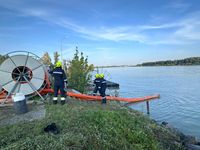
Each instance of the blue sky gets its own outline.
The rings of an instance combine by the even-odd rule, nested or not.
[[[40,56],[47,50],[52,57],[54,51],[60,52],[62,44],[63,56],[67,60],[72,59],[76,46],[78,46],[79,50],[89,57],[89,63],[96,65],[109,65],[132,64],[136,64],[149,61],[153,61],[173,59],[179,59],[196,56],[200,56],[200,0],[109,0],[38,0],[0,0],[0,54],[5,54],[8,52],[19,50],[25,50],[30,51]]]

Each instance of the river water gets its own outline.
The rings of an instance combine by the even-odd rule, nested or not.
[[[121,97],[141,97],[149,95],[157,94],[161,95],[160,99],[150,101],[150,117],[154,119],[159,122],[165,121],[177,128],[181,131],[186,134],[195,136],[200,139],[200,66],[175,66],[171,67],[138,67],[106,68],[106,71],[110,73],[108,78],[112,81],[120,84],[119,95]],[[146,114],[146,104],[144,101],[143,103],[132,105],[131,108],[138,110]]]

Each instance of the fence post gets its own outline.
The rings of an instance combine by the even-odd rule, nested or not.
[[[150,114],[149,103],[149,101],[146,101],[147,113],[148,114]]]

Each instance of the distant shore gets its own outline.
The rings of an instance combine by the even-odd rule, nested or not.
[[[189,66],[187,67],[194,66],[200,66],[200,64],[196,65],[150,65],[152,66],[148,65],[147,66],[145,65],[130,65],[116,66],[99,66],[93,67],[97,69],[100,68],[119,68],[134,67],[177,67],[175,66],[180,67],[185,67]]]
[[[107,68],[122,67],[135,67],[150,66],[195,66],[200,65],[200,57],[191,57],[187,58],[178,60],[172,60],[160,61],[150,62],[146,62],[141,64],[133,65],[118,65],[102,66],[95,66],[95,68]]]

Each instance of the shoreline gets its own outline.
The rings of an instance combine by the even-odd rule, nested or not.
[[[185,150],[200,150],[200,139],[197,137],[192,135],[186,134],[182,131],[181,131],[177,128],[165,121],[156,121],[155,119],[151,118],[146,114],[144,113],[127,106],[124,106],[127,108],[134,111],[138,111],[140,113],[144,116],[146,117],[147,116],[148,118],[159,126],[165,128],[165,129],[170,131],[172,133],[177,137],[178,137],[176,141],[175,139],[174,142],[181,145],[185,148],[187,149]],[[124,105],[119,104],[123,107]]]
[[[188,149],[197,150],[195,149],[199,150],[200,148],[200,141],[196,136],[188,135],[187,135],[183,132],[182,132],[177,128],[176,128],[167,122],[164,121],[160,124],[157,122],[158,124],[169,130],[175,134],[176,135],[180,137],[180,142]]]

